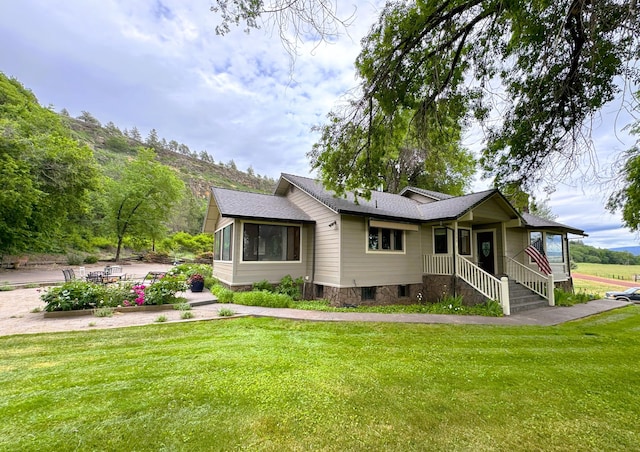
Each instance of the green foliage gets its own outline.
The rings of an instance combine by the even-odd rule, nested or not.
[[[175,310],[186,311],[188,311],[192,309],[192,306],[187,302],[182,302],[180,303],[175,303],[173,306]]]
[[[93,310],[93,315],[97,317],[112,317],[113,315],[114,309],[110,307],[100,307],[102,308],[97,308]]]
[[[634,0],[589,2],[565,0],[550,2],[457,1],[395,1],[386,3],[377,22],[362,40],[362,50],[355,63],[362,81],[357,94],[339,113],[330,114],[319,142],[310,155],[314,167],[319,168],[325,185],[342,195],[346,189],[375,187],[378,175],[385,175],[404,149],[417,149],[427,155],[426,164],[430,164],[430,156],[448,158],[446,147],[459,145],[461,131],[470,120],[480,122],[486,138],[481,161],[486,177],[493,177],[497,185],[516,182],[527,188],[539,182],[547,173],[566,167],[568,172],[592,144],[582,128],[621,90],[638,80],[635,65],[640,47],[640,29]],[[448,173],[439,168],[436,177],[448,177]]]
[[[252,286],[253,290],[258,291],[273,291],[274,289],[273,285],[267,280],[260,280],[262,281],[254,282]]]
[[[67,282],[60,286],[50,288],[40,296],[45,305],[45,311],[49,312],[56,311],[65,311],[97,308],[110,305],[106,300],[108,287],[78,280]]]
[[[292,307],[292,298],[289,296],[284,294],[274,293],[266,291],[251,291],[247,292],[235,292],[233,299],[234,303],[249,306],[256,306],[276,308],[287,308]]]
[[[186,291],[187,287],[185,281],[181,278],[167,275],[158,281],[145,288],[145,304],[152,305],[170,304],[175,302],[176,298],[176,293]]]
[[[212,276],[212,272],[213,270],[211,264],[203,264],[185,263],[174,266],[168,273],[172,275],[182,275],[187,279],[194,274],[201,274],[206,278]]]
[[[140,148],[137,157],[124,168],[122,178],[118,181],[110,181],[107,188],[109,208],[108,212],[113,231],[118,239],[115,260],[119,259],[123,239],[130,234],[154,240],[162,238],[166,232],[164,223],[168,218],[171,209],[178,201],[184,189],[184,184],[176,176],[172,170],[156,161],[156,155],[152,150]]]
[[[588,293],[583,292],[573,293],[564,291],[556,288],[554,291],[554,298],[556,306],[572,306],[576,304],[585,303],[599,298],[599,295]]]
[[[626,265],[640,265],[640,256],[634,256],[632,253],[624,251],[615,251],[597,248],[592,246],[586,245],[580,240],[570,241],[569,251],[572,262],[577,263],[611,264]]]
[[[159,315],[155,320],[155,322],[162,323],[167,321],[168,319],[166,315]]]
[[[190,319],[195,317],[195,315],[193,312],[189,311],[182,311],[180,315],[181,319]]]
[[[301,287],[304,281],[302,277],[300,277],[294,280],[290,275],[286,275],[286,276],[282,278],[276,289],[275,289],[277,293],[285,295],[293,300],[297,300],[301,299],[302,295],[301,291]]]
[[[85,255],[84,262],[87,264],[94,264],[98,262],[98,257],[94,255],[87,255],[86,257]]]
[[[608,201],[607,207],[611,212],[621,211],[623,220],[626,227],[633,231],[640,231],[640,146],[636,145],[626,152],[626,161],[621,175],[619,176],[622,180],[616,181],[623,186],[612,194]],[[640,138],[640,120],[631,129],[632,133]]]
[[[25,249],[48,251],[59,251],[54,246],[75,231],[89,208],[89,193],[97,188],[99,180],[96,163],[90,149],[74,140],[56,113],[40,106],[33,94],[25,89],[19,82],[0,73],[0,179],[2,183],[0,194],[0,252]]]
[[[218,310],[218,315],[222,317],[229,317],[235,315],[235,313],[232,309],[225,307],[223,307]]]
[[[230,303],[234,301],[235,292],[231,290],[226,288],[219,284],[215,284],[210,288],[211,292],[215,295],[220,303]]]
[[[67,255],[67,264],[73,266],[77,266],[81,265],[84,261],[84,257],[76,253],[71,253]]]
[[[157,249],[174,254],[181,252],[189,252],[195,254],[206,252],[213,249],[213,235],[209,234],[202,234],[192,235],[186,232],[177,232],[161,241]]]

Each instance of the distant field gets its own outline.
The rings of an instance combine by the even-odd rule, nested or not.
[[[634,281],[634,275],[640,275],[640,265],[627,265],[605,264],[579,263],[577,268],[574,272],[582,273],[605,278],[625,280],[630,281]]]
[[[581,273],[594,276],[616,280],[633,281],[636,274],[640,275],[640,265],[625,265],[603,264],[579,263],[577,269],[573,270],[573,273]],[[602,297],[606,291],[617,290],[624,290],[628,287],[613,283],[609,284],[583,280],[574,277],[574,287],[576,292],[583,292],[592,294],[596,294]]]

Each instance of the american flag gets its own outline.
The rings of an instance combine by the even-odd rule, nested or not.
[[[541,273],[548,275],[552,274],[552,270],[549,262],[547,258],[544,254],[542,247],[542,243],[540,239],[537,239],[523,251],[536,263]]]

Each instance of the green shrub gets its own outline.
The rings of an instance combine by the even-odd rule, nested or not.
[[[98,262],[98,257],[94,255],[89,255],[84,258],[84,263],[89,264],[93,264]]]
[[[299,300],[302,298],[301,287],[304,281],[302,277],[300,277],[294,280],[290,275],[285,275],[287,276],[283,277],[279,284],[276,288],[276,292],[280,294],[286,295],[294,300]]]
[[[166,276],[158,281],[150,285],[144,289],[144,305],[155,305],[170,304],[175,302],[177,298],[175,296],[177,292],[186,291],[187,287],[186,283],[182,278],[173,276]]]
[[[113,315],[114,309],[110,307],[102,307],[100,308],[95,308],[93,312],[94,316],[99,317],[112,317]]]
[[[236,313],[234,311],[229,308],[223,307],[218,310],[218,315],[224,317],[232,316]]]
[[[108,250],[112,248],[113,248],[113,244],[111,240],[107,238],[103,237],[95,237],[90,240],[90,245],[95,248],[98,248],[104,250]]]
[[[213,286],[211,290],[218,299],[218,302],[223,303],[229,303],[234,302],[235,292],[222,286],[218,284]]]
[[[256,306],[278,308],[290,308],[293,304],[291,297],[283,294],[278,294],[266,291],[252,291],[250,292],[239,292],[234,294],[234,303],[250,306]]]
[[[45,310],[49,312],[56,311],[64,311],[86,309],[94,309],[108,305],[105,303],[107,287],[100,285],[82,281],[71,281],[59,286],[51,288],[41,295],[41,299],[45,302]]]
[[[275,291],[273,286],[267,279],[256,282],[253,283],[252,287],[254,291],[267,291],[271,292]]]
[[[168,321],[167,320],[167,316],[165,315],[159,315],[155,320],[155,322],[159,322],[159,323]]]
[[[192,306],[187,302],[180,302],[182,303],[177,303],[173,306],[175,310],[186,311],[188,311],[192,309]]]
[[[81,265],[84,261],[83,257],[79,254],[75,253],[71,253],[67,255],[67,264],[71,266],[77,266]]]
[[[194,318],[195,315],[194,314],[192,311],[182,311],[181,314],[181,319],[189,319]]]
[[[207,264],[184,263],[174,266],[168,273],[176,276],[180,275],[187,279],[192,275],[197,273],[202,275],[206,278],[211,278],[213,269],[211,265]]]
[[[584,292],[574,293],[564,291],[556,288],[554,291],[555,306],[572,306],[576,304],[585,303],[598,298],[598,296],[593,294],[589,294]]]

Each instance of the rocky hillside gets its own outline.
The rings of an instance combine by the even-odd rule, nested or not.
[[[111,123],[104,126],[86,112],[81,118],[73,118],[62,113],[64,120],[79,140],[93,149],[97,160],[107,175],[111,173],[111,168],[116,168],[126,163],[127,159],[135,156],[137,148],[141,146],[150,147],[156,151],[160,162],[175,169],[183,181],[189,186],[196,197],[203,198],[207,196],[211,186],[218,186],[248,191],[271,192],[275,184],[275,179],[245,172],[238,170],[233,163],[229,164],[217,163],[213,161],[209,155],[203,153],[199,154],[190,151],[186,145],[153,137],[142,139],[137,131],[122,131]]]

